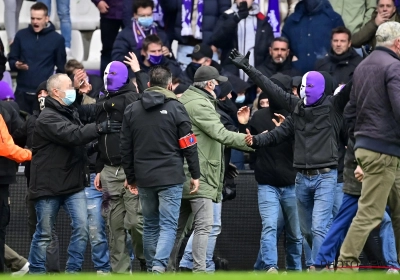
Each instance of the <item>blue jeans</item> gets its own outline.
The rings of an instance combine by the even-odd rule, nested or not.
[[[56,221],[57,216],[61,205],[71,219],[72,233],[70,239],[70,243],[68,247],[68,258],[66,266],[66,273],[80,272],[81,271],[88,239],[88,220],[86,198],[84,190],[68,195],[40,198],[35,201],[35,207],[37,215],[37,221],[36,230],[33,236],[28,260],[30,264],[29,271],[33,274],[42,274],[46,273],[46,249],[49,245],[51,240],[51,233]]]
[[[94,179],[97,174],[90,174],[90,187],[85,188],[85,193],[87,200],[87,206],[89,229],[89,238],[91,246],[91,250],[92,260],[96,271],[108,272],[111,270],[110,261],[110,257],[107,238],[105,230],[105,222],[101,214],[102,196],[102,192],[95,189],[94,184]]]
[[[56,0],[57,9],[57,13],[60,21],[60,25],[61,33],[65,40],[65,47],[70,49],[71,45],[71,31],[72,29],[70,15],[70,0]],[[51,11],[51,0],[37,0],[37,2],[41,2],[45,4],[48,8],[48,14],[50,17]]]
[[[296,180],[296,192],[298,211],[300,223],[300,228],[303,236],[311,248],[312,252],[311,257],[313,263],[316,258],[319,250],[325,238],[325,236],[328,230],[328,226],[332,213],[336,185],[337,185],[337,169],[333,169],[326,173],[310,176],[304,175],[301,173],[297,173]]]
[[[207,245],[206,258],[206,272],[215,272],[215,264],[213,258],[217,238],[221,231],[221,217],[222,203],[213,203],[213,224],[209,236]],[[194,232],[193,231],[190,237],[185,248],[184,254],[180,262],[179,267],[190,268],[188,269],[193,269],[192,245]]]
[[[315,260],[314,264],[317,266],[325,266],[335,261],[335,257],[343,242],[351,223],[357,212],[359,196],[344,194],[343,197],[343,201],[339,211],[330,228]],[[390,218],[387,212],[385,212],[380,228],[380,235],[382,246],[382,252],[387,266],[398,268],[400,267],[397,261],[397,256],[393,229]]]
[[[273,267],[278,269],[277,262],[278,262],[277,241],[278,220],[280,209],[282,209],[283,218],[285,222],[285,228],[287,233],[287,269],[301,271],[302,267],[301,263],[302,241],[297,210],[295,190],[294,185],[281,188],[265,185],[258,185],[258,198],[259,210],[263,226],[261,235],[260,250],[254,268],[256,270],[267,270]]]
[[[170,255],[172,251],[176,237],[181,201],[183,189],[183,183],[178,185],[154,187],[139,187],[139,195],[142,208],[142,212],[144,220],[143,231],[143,240],[144,254],[148,271],[163,273],[166,269]]]

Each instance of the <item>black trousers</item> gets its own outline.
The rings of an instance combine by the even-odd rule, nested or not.
[[[111,55],[113,47],[114,42],[118,34],[120,28],[124,28],[123,21],[121,20],[103,18],[103,16],[100,20],[101,39],[102,43],[101,61],[100,70],[102,76],[107,65],[111,62]]]
[[[31,114],[33,113],[33,110],[38,110],[39,108],[39,104],[36,95],[30,95],[25,92],[17,90],[15,93],[15,100],[17,103],[20,109],[21,110]]]
[[[9,185],[7,184],[0,184],[0,272],[4,272],[5,262],[5,242],[6,228],[9,223],[10,217],[9,195]]]

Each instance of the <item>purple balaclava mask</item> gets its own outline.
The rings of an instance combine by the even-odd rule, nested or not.
[[[128,70],[126,66],[121,62],[117,61],[113,61],[108,64],[104,72],[104,86],[106,91],[111,92],[116,92],[126,83],[128,79]]]
[[[310,71],[305,74],[302,79],[302,83],[300,89],[300,95],[302,99],[304,96],[304,104],[307,106],[311,106],[313,105],[323,96],[325,88],[325,80],[322,74],[318,72],[314,71]]]
[[[15,100],[14,94],[12,89],[10,88],[9,84],[4,81],[0,81],[0,100],[12,99]]]

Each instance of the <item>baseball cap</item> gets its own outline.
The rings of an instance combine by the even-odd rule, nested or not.
[[[224,82],[228,81],[228,78],[220,75],[217,69],[211,66],[201,66],[195,73],[194,78],[194,82],[199,82],[208,81],[214,79],[218,81],[219,82]]]
[[[400,37],[400,23],[393,21],[389,22],[386,22],[380,25],[377,30],[375,37],[376,37],[376,42],[378,43],[382,43],[394,40],[395,39]]]
[[[213,52],[210,46],[209,46],[205,44],[198,44],[194,46],[194,48],[192,54],[187,54],[187,57],[190,57],[196,60],[198,60],[204,57],[207,57],[211,59],[213,56]]]

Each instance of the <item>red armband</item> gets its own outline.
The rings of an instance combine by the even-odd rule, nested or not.
[[[179,139],[179,145],[181,149],[185,149],[196,144],[197,144],[197,140],[194,134],[192,133],[191,133]]]

